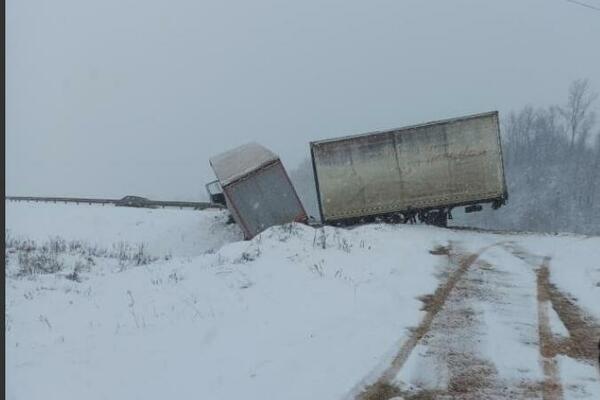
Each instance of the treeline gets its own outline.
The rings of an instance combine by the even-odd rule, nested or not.
[[[508,204],[497,211],[486,206],[481,213],[465,214],[460,210],[455,210],[453,225],[464,225],[494,229],[547,232],[571,232],[589,234],[600,234],[600,131],[595,111],[598,96],[593,90],[588,80],[577,80],[571,84],[565,104],[543,108],[529,106],[502,117],[501,130],[505,173],[509,195]],[[309,215],[319,216],[311,160],[306,160],[290,174]]]
[[[598,97],[587,80],[577,80],[571,84],[565,105],[540,108],[528,106],[519,111],[510,113],[502,122],[502,139],[505,169],[509,198],[508,205],[496,211],[487,210],[478,214],[467,215],[457,214],[456,223],[492,228],[550,232],[572,232],[590,234],[600,234],[600,134],[594,109]]]

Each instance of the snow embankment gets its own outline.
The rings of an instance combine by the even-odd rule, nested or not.
[[[183,211],[170,222],[157,211],[107,208],[119,216],[113,218],[104,213],[108,209],[84,207],[91,215],[61,207],[61,216],[49,215],[50,205],[36,211],[43,223],[36,226],[32,216],[10,216],[8,228],[17,233],[41,239],[57,234],[109,243],[118,240],[109,233],[111,227],[120,233],[119,239],[135,240],[138,232],[153,250],[173,251],[173,258],[139,266],[125,264],[118,268],[103,268],[101,264],[110,259],[98,258],[79,273],[77,282],[60,273],[7,276],[6,337],[7,397],[13,399],[81,398],[152,399],[199,397],[217,399],[284,397],[288,399],[339,398],[394,354],[408,327],[417,325],[422,315],[417,297],[433,292],[439,281],[435,277],[446,258],[429,254],[428,250],[446,241],[445,231],[424,227],[388,226],[377,225],[348,230],[330,228],[316,229],[297,224],[271,228],[250,242],[235,242],[196,257],[178,256],[174,249],[182,249],[181,254],[210,246],[175,247],[176,241],[165,231],[181,223],[191,237],[191,226],[197,226],[200,237],[207,228],[199,226],[202,220],[212,221],[215,213],[199,216]],[[89,224],[100,227],[97,240]],[[19,263],[19,258],[10,256],[9,264]],[[164,239],[173,244],[155,243]]]

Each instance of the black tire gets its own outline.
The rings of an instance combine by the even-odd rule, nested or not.
[[[441,227],[447,227],[448,213],[442,210],[438,210],[436,211],[431,211],[427,213],[425,222],[428,224]]]
[[[447,227],[448,219],[448,215],[447,213],[443,211],[439,211],[437,214],[437,217],[435,225],[438,226],[443,227]]]

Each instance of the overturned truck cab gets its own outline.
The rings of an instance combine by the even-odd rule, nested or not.
[[[250,239],[271,226],[293,222],[306,222],[307,215],[291,182],[278,156],[266,148],[256,143],[248,143],[211,158],[210,164],[217,178],[226,205],[235,221],[243,231],[245,239]],[[219,194],[211,192],[211,196]]]
[[[482,203],[490,203],[495,210],[505,203],[508,197],[505,181],[500,136],[498,111],[383,131],[312,142],[310,146],[321,218],[323,223],[345,225],[381,219],[396,222],[414,222],[417,218],[423,222],[436,225],[445,226],[453,208],[464,206],[466,212],[480,211]]]

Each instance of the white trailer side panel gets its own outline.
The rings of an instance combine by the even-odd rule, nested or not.
[[[311,147],[323,220],[330,221],[414,209],[432,208],[502,198],[506,195],[499,134],[498,112],[493,112],[382,132],[373,133],[311,143]]]

